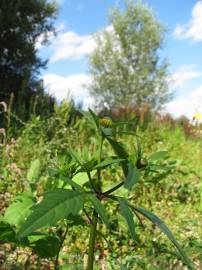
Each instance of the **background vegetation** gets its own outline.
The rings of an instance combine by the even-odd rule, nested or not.
[[[0,269],[69,269],[86,269],[88,247],[89,225],[83,212],[80,218],[66,222],[61,221],[55,226],[43,230],[47,238],[29,239],[31,244],[28,248],[25,243],[18,244],[11,241],[13,234],[25,220],[29,212],[31,190],[37,202],[41,201],[43,193],[62,186],[62,179],[72,172],[69,151],[73,149],[86,159],[90,158],[93,152],[97,149],[99,142],[93,127],[73,103],[65,101],[59,104],[44,92],[44,88],[37,74],[46,63],[37,58],[36,40],[43,34],[45,43],[47,35],[54,32],[53,22],[57,9],[48,1],[2,1],[0,8],[0,138]],[[201,165],[202,147],[202,126],[195,120],[195,124],[184,117],[173,119],[170,115],[159,113],[156,109],[169,99],[166,81],[167,67],[158,57],[158,50],[161,46],[163,38],[161,26],[146,7],[128,2],[125,14],[115,9],[111,18],[115,33],[104,33],[104,41],[97,36],[98,47],[90,58],[94,84],[91,89],[102,105],[107,102],[107,108],[101,106],[97,112],[100,117],[109,117],[115,125],[119,121],[130,121],[131,125],[123,125],[126,134],[116,135],[116,139],[120,140],[131,154],[135,153],[135,142],[129,134],[134,132],[139,136],[142,147],[142,162],[146,162],[154,152],[166,153],[163,158],[157,155],[151,172],[142,177],[130,193],[122,187],[120,196],[129,196],[136,205],[140,205],[153,212],[163,219],[178,240],[197,269],[202,268],[201,214],[202,206],[202,169]],[[136,231],[143,245],[139,246],[130,239],[126,224],[116,207],[112,205],[109,209],[110,230],[100,224],[95,250],[95,269],[180,270],[187,269],[180,259],[179,255],[167,238],[153,225],[142,219],[142,226],[136,225]],[[112,187],[123,176],[117,165],[107,167],[103,175],[105,188]],[[107,144],[103,144],[103,151],[112,155],[112,151]],[[86,181],[84,175],[78,175],[76,181],[81,184]],[[113,50],[117,35],[121,50]],[[25,212],[19,207],[22,201],[28,206]],[[113,93],[113,98],[109,98],[108,93]],[[26,193],[26,197],[15,197]],[[9,14],[15,10],[15,17]],[[134,43],[137,50],[134,54]],[[133,17],[130,12],[138,15]],[[14,203],[14,208],[8,207]],[[128,71],[130,65],[133,69]],[[162,165],[168,169],[163,169]]]

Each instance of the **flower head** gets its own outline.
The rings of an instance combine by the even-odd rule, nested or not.
[[[108,127],[112,126],[112,122],[111,119],[107,118],[103,118],[101,119],[100,120],[100,125],[104,127]]]
[[[202,114],[198,112],[196,112],[193,117],[193,120],[198,121],[200,121],[202,118]]]

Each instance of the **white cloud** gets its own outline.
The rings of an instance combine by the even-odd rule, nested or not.
[[[51,47],[52,55],[50,59],[50,62],[55,62],[64,59],[78,59],[90,53],[91,53],[95,46],[95,43],[91,35],[79,35],[73,31],[67,31],[69,32],[64,32],[59,34],[53,41]]]
[[[193,79],[197,78],[202,77],[202,72],[201,72],[197,70],[195,65],[190,65],[188,66],[181,66],[180,68],[173,72],[173,74],[168,78],[169,84],[170,82],[171,87],[175,88],[184,86],[187,82]]]
[[[202,113],[202,85],[192,91],[186,98],[179,98],[168,103],[166,106],[167,111],[168,111],[173,115],[176,117],[178,117],[182,115],[184,115],[191,119],[192,119],[195,112],[198,111],[201,113]]]
[[[84,108],[92,107],[94,103],[94,99],[90,96],[88,91],[85,86],[89,84],[90,84],[91,80],[90,76],[84,73],[80,74],[78,74],[65,77],[59,75],[53,74],[48,74],[44,75],[43,80],[44,80],[44,84],[48,92],[56,97],[58,101],[60,101],[64,99],[68,99],[73,98],[78,104],[78,102],[82,102]]]
[[[192,11],[191,19],[190,20],[187,24],[181,25],[182,24],[177,25],[174,31],[174,37],[180,39],[189,39],[193,42],[198,42],[202,41],[202,1],[197,1],[197,2],[193,8]]]
[[[202,100],[202,86],[201,86],[197,88],[193,91],[192,90],[191,97],[195,99],[196,98],[201,98]],[[202,103],[201,106],[202,108]]]
[[[44,44],[43,43],[46,38],[47,38],[49,42],[52,42],[55,36],[54,35],[52,32],[48,32],[46,35],[42,34],[38,37],[35,44],[35,48],[38,50],[42,48],[43,46],[44,48]],[[64,22],[60,22],[56,27],[55,32],[56,30],[57,35],[58,34],[65,29],[65,24]]]

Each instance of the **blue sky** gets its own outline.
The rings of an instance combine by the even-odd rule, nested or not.
[[[92,34],[108,26],[107,16],[109,9],[119,2],[120,6],[123,6],[124,1],[110,0],[57,0],[59,11],[58,18],[55,24],[58,32],[57,37],[50,37],[50,45],[45,47],[40,45],[40,40],[37,45],[39,50],[39,54],[44,58],[48,58],[49,62],[47,68],[42,74],[46,88],[50,93],[55,95],[60,100],[67,97],[72,97],[77,101],[83,101],[85,107],[93,106],[93,98],[90,97],[85,85],[90,83],[90,77],[88,73],[88,65],[87,58],[88,54],[92,52],[94,44]],[[186,0],[171,0],[167,1],[157,0],[142,1],[148,4],[154,11],[158,19],[167,29],[164,46],[162,52],[162,56],[167,58],[170,64],[169,69],[170,74],[168,79],[171,90],[175,90],[175,99],[166,105],[166,109],[175,116],[180,116],[182,113],[191,118],[196,110],[202,113],[202,1]]]

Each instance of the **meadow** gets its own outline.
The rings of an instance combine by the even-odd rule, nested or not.
[[[97,117],[94,113],[79,111],[72,103],[64,102],[60,105],[55,105],[54,111],[50,117],[41,117],[33,114],[29,121],[23,122],[10,111],[2,108],[1,113],[5,128],[0,129],[0,269],[69,269],[85,269],[89,263],[89,235],[94,223],[91,219],[91,212],[96,213],[98,222],[95,246],[95,255],[94,270],[123,269],[167,270],[201,269],[202,263],[201,221],[202,199],[202,141],[201,126],[192,124],[185,118],[175,120],[168,115],[153,114],[148,110],[121,110],[111,114],[103,112]],[[81,201],[73,201],[71,205],[67,204],[59,211],[63,212],[69,207],[67,218],[58,212],[37,224],[32,218],[36,208],[35,204],[42,205],[46,193],[54,199],[58,199],[56,191],[73,192],[78,190],[90,194],[82,209]],[[127,199],[136,207],[131,217],[132,209],[127,208]],[[91,190],[98,187],[102,189],[94,198]],[[104,138],[100,151],[100,133]],[[157,215],[168,227],[163,226],[156,217]],[[121,198],[118,207],[115,198]],[[51,198],[47,198],[47,204],[51,205]],[[52,224],[48,218],[54,219],[56,224]],[[122,180],[119,188],[112,190]],[[148,213],[140,209],[148,209]],[[103,197],[104,191],[108,197]],[[26,220],[32,225],[26,225]],[[175,239],[170,236],[170,230]],[[175,241],[181,244],[179,248]],[[153,212],[156,216],[148,215]],[[101,187],[99,181],[102,177]]]

